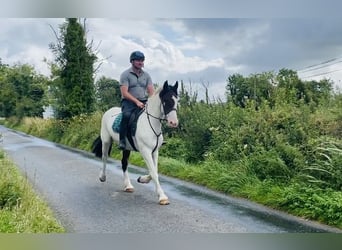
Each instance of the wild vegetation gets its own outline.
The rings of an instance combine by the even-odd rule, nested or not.
[[[197,183],[227,194],[245,198],[300,216],[342,228],[342,94],[333,90],[333,83],[327,79],[316,81],[302,81],[294,70],[282,69],[277,73],[266,72],[245,77],[239,74],[230,75],[226,82],[226,101],[210,100],[207,88],[204,100],[198,100],[198,93],[190,93],[182,82],[179,95],[180,101],[179,117],[180,125],[178,129],[164,128],[167,144],[163,146],[160,152],[160,172],[169,175]],[[78,47],[69,46],[70,57],[62,57],[66,53],[57,53],[56,64],[51,64],[53,79],[41,81],[33,74],[34,82],[27,72],[0,63],[0,86],[5,90],[0,92],[0,116],[6,117],[6,125],[40,137],[81,149],[90,151],[93,140],[99,135],[101,117],[104,110],[119,103],[120,99],[118,84],[116,80],[103,77],[86,91],[81,91],[79,84],[84,80],[83,76],[91,80],[90,71],[95,69],[89,65],[84,67],[88,71],[79,75],[80,65],[73,64]],[[62,36],[57,47],[52,47],[57,52],[65,47],[59,45],[68,44],[68,37],[82,40],[78,43],[82,49],[83,62],[94,63],[95,57],[85,46],[84,34],[74,19],[68,19],[61,31]],[[21,105],[20,100],[26,103],[37,104],[40,109],[43,103],[34,100],[52,100],[56,112],[55,119],[42,119],[35,108]],[[44,90],[43,99],[39,99],[40,95],[26,95],[23,93],[42,93],[38,91],[20,91],[22,85],[27,90],[33,89],[37,82],[41,82],[40,89]],[[139,154],[132,154],[131,163],[143,166],[143,162]],[[114,148],[112,157],[119,158],[121,153]]]
[[[14,165],[7,158],[4,152],[0,150],[0,233],[60,233],[65,232],[64,228],[61,225],[55,218],[53,212],[48,207],[46,203],[36,195],[29,181],[22,176]]]
[[[227,102],[212,102],[196,101],[195,95],[190,96],[183,87],[180,94],[181,106],[179,110],[180,127],[175,130],[164,128],[167,144],[161,148],[160,172],[172,176],[194,182],[224,193],[245,198],[300,216],[342,228],[342,172],[342,95],[331,92],[329,81],[325,81],[326,88],[318,88],[317,93],[312,92],[310,82],[304,83],[301,94],[295,84],[284,87],[271,85],[272,95],[255,100],[255,95],[235,103],[234,98],[227,87]],[[7,119],[7,125],[41,137],[71,146],[90,151],[93,140],[98,136],[102,111],[98,111],[89,116],[81,115],[67,120],[32,118],[25,118],[20,121],[14,118]],[[265,81],[264,74],[259,77],[252,76],[239,78],[239,83],[248,82],[250,78]],[[144,165],[138,154],[133,154],[133,164]],[[120,152],[115,149],[111,157],[120,158]],[[230,81],[227,86],[236,83]],[[295,76],[289,71],[291,77]]]

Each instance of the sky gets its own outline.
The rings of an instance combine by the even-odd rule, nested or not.
[[[132,51],[138,50],[143,52],[146,58],[144,70],[150,73],[153,82],[160,85],[167,79],[171,85],[176,81],[183,81],[185,85],[193,91],[197,91],[201,99],[204,94],[205,86],[209,91],[209,97],[213,100],[219,98],[224,100],[226,83],[229,75],[236,74],[241,74],[245,76],[266,72],[278,72],[282,67],[298,71],[298,75],[304,80],[319,80],[325,78],[331,79],[334,83],[335,88],[342,89],[342,19],[335,17],[308,17],[304,18],[290,17],[283,18],[265,17],[250,17],[246,18],[232,17],[192,17],[188,18],[176,17],[159,18],[155,17],[149,18],[114,17],[102,18],[88,17],[85,22],[88,42],[92,42],[92,47],[101,64],[96,74],[96,79],[102,76],[119,80],[121,72],[130,67],[129,56]],[[47,64],[44,60],[54,61],[54,56],[48,45],[57,41],[54,31],[59,32],[59,26],[65,22],[65,18],[46,18],[36,17],[26,18],[0,17],[0,56],[2,63],[13,65],[19,63],[27,63],[33,66],[37,72],[49,76],[50,72]]]

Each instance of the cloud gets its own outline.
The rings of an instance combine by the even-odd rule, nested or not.
[[[284,18],[280,19],[258,18],[154,18],[150,19],[128,18],[89,18],[85,21],[87,38],[101,63],[97,77],[103,76],[119,79],[121,72],[130,66],[128,57],[133,50],[142,50],[146,55],[145,70],[151,74],[153,81],[160,84],[167,80],[173,82],[177,80],[182,80],[186,83],[192,83],[199,91],[203,91],[203,84],[208,84],[210,91],[210,96],[223,95],[227,76],[236,73],[246,75],[271,71],[277,71],[282,68],[300,70],[310,65],[319,64],[333,58],[342,58],[342,34],[340,30],[342,22],[339,18]],[[3,63],[11,64],[19,62],[32,64],[39,72],[49,75],[48,67],[43,61],[44,57],[53,60],[53,56],[49,48],[49,44],[57,41],[53,30],[59,33],[59,26],[64,23],[66,19],[52,18],[19,18],[15,19],[1,18],[0,23],[0,56]],[[310,78],[304,78],[318,80],[323,77],[332,78],[337,84],[341,84],[342,62],[333,64],[320,70],[312,70],[306,76],[320,75]],[[329,74],[322,74],[331,71],[335,71]]]
[[[12,64],[27,64],[32,65],[35,69],[37,73],[42,74],[48,76],[50,75],[50,70],[46,62],[45,63],[43,59],[52,60],[52,55],[49,49],[36,46],[32,45],[28,45],[30,46],[27,46],[26,50],[21,51],[7,58],[6,63],[10,62]]]
[[[189,49],[189,39],[186,40],[187,49],[185,48],[182,39],[178,39],[175,34],[179,37],[183,37],[182,33],[178,33],[181,29],[182,25],[180,21],[166,20],[155,20],[151,21],[137,20],[89,20],[90,25],[88,25],[90,31],[95,30],[92,34],[97,43],[101,43],[99,57],[102,59],[111,56],[103,63],[101,72],[108,73],[112,76],[118,79],[121,72],[125,69],[129,67],[129,54],[134,50],[140,50],[144,52],[146,58],[145,63],[146,68],[151,74],[153,79],[157,82],[161,82],[173,75],[184,76],[205,70],[211,67],[223,68],[225,62],[220,57],[209,59],[201,57],[201,53],[194,55],[186,55],[184,51]],[[191,41],[194,46],[191,50],[199,50],[202,46],[196,45],[196,40]],[[105,33],[98,33],[104,30],[108,31]],[[104,38],[99,41],[99,37]],[[171,40],[175,43],[170,42]]]

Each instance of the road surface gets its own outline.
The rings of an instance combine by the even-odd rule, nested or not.
[[[107,182],[101,183],[97,178],[102,165],[101,161],[89,153],[73,149],[5,128],[0,125],[0,133],[2,137],[0,147],[30,180],[37,192],[49,205],[68,232],[75,233],[109,233],[144,232],[191,233],[195,232],[214,233],[227,233],[231,232],[244,233],[258,233],[341,232],[340,230],[305,220],[270,209],[242,199],[238,199],[208,190],[199,186],[164,176],[160,176],[161,184],[170,200],[171,204],[166,206],[159,206],[153,183],[147,184],[142,184],[135,182],[139,175],[146,174],[146,170],[135,166],[129,165],[130,176],[135,187],[135,193],[126,193],[122,191],[123,185],[122,173],[119,161],[110,160],[107,170]]]

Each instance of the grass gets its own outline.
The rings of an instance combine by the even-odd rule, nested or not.
[[[3,151],[0,151],[0,233],[62,233],[66,231],[54,216],[53,212],[50,210],[45,202],[35,194],[33,188],[25,177],[21,175],[15,165],[8,159]]]

